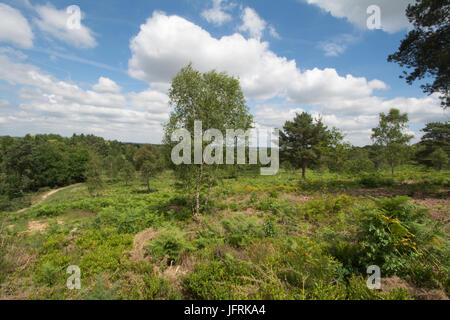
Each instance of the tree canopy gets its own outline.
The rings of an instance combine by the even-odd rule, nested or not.
[[[450,157],[450,122],[433,122],[426,124],[426,127],[422,130],[424,133],[419,144],[419,149],[416,154],[416,158],[418,162],[430,167],[433,166],[433,162],[431,156],[436,150],[441,149],[442,152],[438,154],[446,153]]]
[[[205,131],[211,129],[219,130],[224,136],[227,129],[241,129],[245,131],[251,128],[253,119],[249,112],[239,80],[224,73],[213,71],[202,73],[196,70],[190,64],[179,72],[173,80],[169,91],[170,103],[172,110],[169,121],[165,127],[165,141],[167,145],[173,146],[172,135],[177,129],[186,129],[191,135],[192,142],[194,138],[194,121],[202,121],[202,138]],[[219,177],[221,169],[216,165],[206,165],[203,158],[200,164],[181,164],[174,167],[179,179],[183,180],[183,187],[187,189],[192,205],[193,211],[198,215],[201,209],[201,193],[203,189],[207,194],[204,204],[208,203],[209,193],[212,186]]]
[[[150,179],[160,173],[164,166],[163,155],[157,147],[150,145],[145,145],[136,152],[135,159],[137,167],[141,174],[142,179],[144,180],[147,186],[147,192],[150,193]]]
[[[320,146],[327,143],[330,137],[327,127],[323,125],[321,119],[314,120],[310,114],[304,112],[300,114],[297,114],[293,121],[287,121],[284,126],[282,132],[280,132],[280,147],[287,158],[296,168],[302,168],[302,177],[306,179],[306,170],[309,165],[315,162],[319,159],[321,152]]]
[[[405,78],[408,84],[412,84],[414,81],[426,78],[433,78],[433,82],[422,85],[423,90],[429,94],[436,93],[440,93],[443,107],[447,109],[450,105],[449,85],[450,81],[450,0],[417,0],[415,4],[409,5],[406,11],[406,15],[414,27],[400,44],[398,51],[388,57],[388,61],[397,63],[402,67],[413,70],[409,73],[405,70],[400,78]]]
[[[405,132],[407,128],[408,116],[406,113],[401,114],[398,109],[391,109],[388,114],[381,113],[378,127],[372,129],[373,133],[372,138],[377,146],[382,147],[382,151],[390,166],[391,167],[392,175],[394,175],[395,167],[402,163],[402,161],[407,157],[407,143],[410,142],[413,136],[406,133]]]

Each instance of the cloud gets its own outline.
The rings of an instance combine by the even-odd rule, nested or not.
[[[33,40],[34,36],[30,26],[26,18],[22,15],[20,11],[5,4],[0,3],[0,42],[7,42],[19,47],[28,49],[33,47]]]
[[[28,56],[21,51],[20,50],[16,50],[10,47],[0,47],[0,54],[5,54],[12,57],[20,60],[24,60],[27,59]]]
[[[267,24],[265,20],[261,19],[254,9],[246,7],[243,12],[242,18],[243,24],[239,27],[239,31],[247,32],[251,37],[259,40],[262,36]]]
[[[296,92],[305,93],[300,86],[309,79],[321,78],[322,82],[314,83],[314,97],[330,94],[339,94],[338,90],[342,88],[354,95],[361,91],[367,94],[372,92],[373,88],[369,86],[365,79],[358,80],[351,77],[343,78],[328,70],[316,69],[303,74],[297,67],[295,61],[278,56],[269,49],[269,44],[255,39],[246,39],[239,33],[217,39],[212,37],[208,32],[196,25],[178,16],[168,16],[162,13],[156,12],[142,26],[137,36],[132,39],[130,45],[132,56],[129,62],[129,74],[133,77],[146,81],[151,85],[156,82],[161,83],[169,83],[181,68],[192,62],[195,68],[203,72],[213,69],[220,71],[225,71],[234,76],[239,76],[246,97],[261,100],[265,100],[284,95],[288,92],[292,95],[292,99],[296,99]],[[342,86],[336,87],[336,82],[343,82]],[[306,83],[310,88],[312,83]],[[330,84],[332,92],[329,92]]]
[[[162,115],[160,114],[166,115],[168,112],[169,98],[166,93],[152,89],[148,89],[138,93],[133,92],[129,94],[131,100],[131,104],[138,109],[150,112],[155,114]]]
[[[348,46],[358,41],[360,39],[359,38],[350,34],[343,34],[333,39],[328,41],[324,41],[319,43],[318,47],[324,51],[325,56],[334,56],[332,57],[338,56],[342,54],[347,50]]]
[[[277,39],[281,39],[281,37],[276,30],[274,26],[270,25],[269,26],[269,33],[273,38]]]
[[[0,131],[1,135],[12,131],[16,135],[29,133],[56,132],[66,135],[83,132],[100,134],[106,138],[132,142],[159,143],[162,138],[162,123],[168,120],[167,94],[150,89],[142,92],[127,94],[120,94],[120,88],[113,80],[103,77],[93,86],[95,91],[83,89],[75,83],[60,80],[46,73],[39,68],[30,64],[20,63],[12,60],[8,57],[0,54],[0,81],[5,81],[11,85],[16,86],[16,90],[11,90],[11,94],[16,94],[22,103],[14,105],[0,101],[0,113],[0,118],[3,122]]]
[[[97,84],[93,86],[93,89],[98,92],[105,92],[114,93],[118,93],[121,91],[121,87],[117,85],[114,81],[108,78],[100,77]]]
[[[10,105],[9,101],[4,99],[0,99],[0,108],[5,108],[9,106],[10,106]]]
[[[410,26],[405,12],[408,5],[415,3],[415,0],[342,0],[337,1],[323,0],[297,0],[310,4],[315,5],[337,18],[344,18],[361,29],[367,29],[367,20],[369,16],[367,13],[367,8],[372,5],[376,5],[380,7],[381,11],[381,28],[388,33],[394,33],[402,30]]]
[[[235,6],[233,4],[223,5],[223,3],[227,1],[221,0],[213,0],[213,7],[209,9],[205,9],[201,14],[204,19],[210,23],[212,23],[218,26],[222,25],[223,24],[232,20],[232,16],[226,12],[230,10]]]
[[[286,98],[292,102],[303,104],[319,104],[341,96],[353,99],[367,96],[377,89],[383,89],[387,87],[384,83],[378,80],[368,81],[364,78],[356,78],[350,75],[343,77],[338,75],[335,69],[315,69],[302,72],[298,69],[295,61],[277,55],[269,49],[269,44],[255,39],[246,39],[239,33],[217,39],[211,36],[208,32],[196,25],[178,16],[168,16],[162,13],[156,12],[142,26],[137,36],[131,40],[130,47],[132,54],[129,64],[129,74],[133,77],[146,81],[151,85],[156,82],[161,83],[169,83],[181,68],[192,62],[195,68],[203,72],[213,69],[220,71],[225,71],[234,76],[239,77],[246,97],[261,100],[266,100],[277,97]]]
[[[346,51],[346,46],[342,44],[334,42],[324,42],[320,44],[320,48],[325,52],[325,56],[338,56]]]
[[[0,133],[13,132],[17,135],[33,132],[56,132],[67,135],[86,131],[98,133],[107,138],[127,141],[160,143],[162,135],[162,123],[168,120],[168,97],[166,93],[172,79],[181,68],[192,62],[195,68],[203,72],[213,69],[224,71],[239,78],[245,95],[253,106],[257,127],[283,126],[284,121],[292,119],[296,112],[307,110],[315,115],[322,114],[326,125],[342,128],[351,142],[359,145],[370,143],[370,129],[377,124],[379,112],[385,112],[394,107],[409,113],[411,123],[419,125],[429,121],[441,120],[444,116],[439,100],[435,95],[421,98],[399,97],[390,100],[376,96],[377,90],[387,90],[388,86],[380,80],[339,74],[334,68],[299,69],[295,60],[290,60],[271,51],[268,43],[255,38],[248,39],[238,33],[216,38],[200,27],[178,16],[170,16],[156,11],[141,27],[139,32],[130,42],[131,55],[128,72],[131,76],[148,82],[149,88],[140,92],[122,93],[120,86],[112,79],[101,77],[89,89],[70,81],[63,81],[30,64],[24,63],[8,52],[0,53],[0,81],[5,81],[13,88],[10,92],[17,95],[21,102],[14,104],[12,99],[8,106],[0,110]]]
[[[51,35],[51,36],[72,46],[79,48],[92,48],[98,46],[92,31],[80,22],[79,28],[68,28],[68,22],[71,15],[64,10],[58,10],[50,4],[46,5],[39,5],[35,7],[36,11],[40,17],[33,20],[40,30]],[[81,12],[81,19],[83,16]]]
[[[6,56],[0,54],[0,80],[3,80],[13,85],[23,85],[33,87],[39,94],[48,93],[55,94],[59,102],[74,102],[84,104],[102,106],[108,106],[114,108],[119,108],[124,106],[126,102],[122,95],[111,93],[100,93],[89,90],[84,90],[76,84],[57,80],[52,76],[43,72],[38,68],[32,65],[20,63],[16,63]]]
[[[293,108],[285,107],[275,104],[260,104],[255,106],[255,114],[254,114],[256,122],[261,126],[265,127],[269,127],[282,129],[283,126],[286,121],[291,120],[295,117],[296,113],[300,114],[307,110],[300,108]]]
[[[376,96],[376,91],[389,89],[386,83],[377,79],[370,80],[363,77],[356,77],[350,74],[341,75],[333,68],[302,70],[297,67],[296,61],[281,57],[270,50],[268,43],[254,38],[246,39],[238,33],[220,38],[215,38],[202,28],[178,16],[168,16],[162,13],[156,12],[142,26],[137,36],[131,40],[130,46],[132,54],[129,64],[129,75],[148,82],[151,87],[159,86],[167,88],[171,80],[181,68],[192,62],[194,67],[202,72],[211,70],[224,71],[239,78],[246,98],[259,101],[254,111],[259,125],[267,126],[282,125],[285,121],[293,118],[294,111],[307,110],[323,114],[328,124],[343,128],[353,142],[360,144],[370,143],[370,130],[377,122],[379,112],[387,112],[391,108],[399,108],[404,112],[408,112],[412,123],[419,124],[442,118],[443,112],[439,105],[439,99],[434,96],[419,98],[400,97],[389,100]],[[348,42],[356,41],[352,35],[344,35],[340,37]],[[280,102],[269,107],[266,102],[271,99],[276,99]]]
[[[438,121],[444,121],[448,120],[448,114],[440,106],[439,95],[426,96],[421,98],[414,98],[398,97],[393,99],[385,100],[378,97],[369,97],[359,100],[343,100],[314,107],[309,112],[315,117],[321,117],[325,125],[329,127],[337,127],[345,134],[346,140],[355,145],[363,146],[371,143],[371,139],[372,129],[379,123],[379,113],[383,112],[388,113],[390,109],[396,108],[403,112],[408,113],[409,119],[409,124],[416,127],[420,127],[429,122]],[[304,109],[284,104],[264,104],[256,106],[255,117],[256,121],[266,127],[275,127],[282,128],[286,120],[292,120],[296,113],[301,113]],[[415,143],[421,135],[421,132],[409,130],[416,138]]]
[[[339,75],[335,69],[329,68],[322,70],[315,68],[302,73],[298,73],[291,78],[287,87],[287,100],[291,103],[295,103],[301,105],[333,105],[338,102],[343,101],[356,101],[371,96],[375,90],[387,89],[387,85],[383,82],[379,80],[373,80],[369,81],[365,78],[361,77],[355,77],[349,74],[344,77]]]

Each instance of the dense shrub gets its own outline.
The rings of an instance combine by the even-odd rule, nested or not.
[[[324,193],[330,191],[344,190],[348,190],[357,187],[357,182],[347,179],[332,177],[334,178],[328,179],[324,178],[319,180],[300,180],[299,185],[300,190],[311,192],[320,191]]]
[[[146,261],[135,262],[130,263],[125,271],[117,278],[120,282],[120,291],[119,293],[120,299],[129,300],[135,300],[139,299],[150,300],[158,300],[162,299],[177,300],[182,298],[180,293],[171,284],[166,278],[160,276],[154,265]]]
[[[330,221],[330,217],[331,218],[335,217],[341,210],[349,209],[354,205],[355,201],[352,197],[345,195],[341,195],[336,197],[331,196],[327,196],[322,198],[314,199],[301,206],[299,210],[300,214],[307,220],[324,221]]]
[[[227,242],[232,246],[238,247],[242,247],[249,243],[252,238],[262,238],[264,235],[263,226],[259,220],[255,218],[246,216],[245,214],[235,213],[231,218],[227,218],[223,219],[221,223],[226,233],[225,236]]]
[[[130,251],[133,243],[133,236],[126,234],[118,234],[115,228],[101,228],[101,229],[87,230],[82,237],[77,239],[75,243],[81,255],[79,262],[79,265],[85,275],[89,276],[96,275],[100,272],[114,272],[119,268],[124,266],[126,257],[125,252]]]
[[[40,281],[46,285],[50,286],[55,284],[58,278],[58,274],[61,273],[62,269],[61,267],[56,266],[50,261],[45,261],[40,267],[38,281]]]
[[[373,207],[368,206],[360,208],[358,221],[360,229],[357,235],[357,239],[360,249],[359,262],[361,266],[365,266],[376,265],[380,266],[385,273],[392,274],[400,271],[406,263],[406,259],[418,249],[415,241],[415,237],[401,221],[392,217],[386,216],[385,213]]]
[[[363,187],[366,188],[390,187],[394,185],[394,180],[391,178],[386,178],[376,173],[372,173],[370,174],[366,174],[359,177],[357,182]]]
[[[153,259],[158,260],[165,258],[167,258],[167,264],[171,264],[176,263],[179,261],[181,253],[190,251],[194,249],[191,243],[186,237],[186,233],[177,228],[178,227],[171,226],[161,229],[156,239],[150,242],[146,248],[148,251],[147,253],[151,255]]]
[[[135,234],[139,232],[152,226],[158,225],[162,220],[160,216],[147,211],[142,209],[129,209],[122,212],[112,207],[109,207],[102,210],[97,216],[94,220],[94,226],[103,226],[116,227],[118,233],[131,234]]]
[[[240,256],[239,251],[234,251],[221,255],[215,254],[213,259],[198,266],[184,281],[184,287],[193,298],[206,299],[292,299],[307,298],[306,290],[312,290],[317,282],[322,282],[332,286],[336,278],[338,263],[323,253],[322,247],[304,237],[299,239],[275,240],[269,240],[253,243],[244,256]]]
[[[448,270],[448,241],[445,240],[439,227],[428,219],[426,211],[421,207],[410,203],[407,197],[375,199],[373,203],[369,203],[358,207],[353,216],[348,221],[356,226],[355,230],[345,236],[332,233],[333,241],[328,238],[328,252],[343,264],[343,273],[345,277],[358,272],[364,273],[367,267],[371,265],[376,265],[380,266],[383,276],[397,275],[411,280],[419,285],[434,286],[446,286]]]

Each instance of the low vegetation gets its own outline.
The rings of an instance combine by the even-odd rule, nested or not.
[[[153,184],[154,191],[147,195],[147,185],[138,180],[126,183],[107,180],[100,196],[91,196],[85,184],[65,189],[47,198],[44,202],[21,213],[3,213],[1,229],[0,298],[58,299],[415,299],[421,293],[420,298],[445,298],[449,291],[448,191],[450,176],[448,171],[409,172],[408,167],[400,168],[401,178],[392,179],[389,172],[377,175],[373,185],[366,176],[352,180],[349,176],[309,171],[309,185],[302,180],[301,171],[270,177],[260,176],[251,171],[242,171],[237,178],[227,179],[213,189],[213,204],[199,217],[193,217],[189,202],[174,184],[174,175],[170,170],[160,174]],[[383,280],[398,279],[407,284],[372,290],[367,288],[367,267],[371,265],[381,266]],[[78,265],[81,270],[81,290],[67,290],[68,265]],[[444,216],[434,216],[430,211],[435,209],[433,199],[445,202]],[[430,207],[415,204],[418,198],[429,199]],[[429,185],[429,189],[418,189],[414,184]],[[422,175],[422,180],[410,181]]]

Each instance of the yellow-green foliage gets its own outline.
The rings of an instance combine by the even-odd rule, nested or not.
[[[300,173],[292,171],[275,176],[260,176],[251,171],[241,171],[213,187],[209,206],[201,216],[192,217],[189,196],[178,191],[173,174],[168,170],[152,182],[152,193],[147,194],[145,187],[137,181],[128,183],[106,181],[100,197],[90,197],[84,185],[55,194],[39,205],[20,213],[4,213],[0,215],[4,222],[0,228],[0,296],[23,297],[42,299],[405,299],[415,298],[404,290],[394,290],[388,293],[367,289],[367,266],[380,265],[382,277],[397,276],[418,287],[449,290],[449,241],[442,222],[432,220],[426,208],[416,205],[407,197],[378,198],[350,196],[349,189],[365,190],[370,187],[362,185],[360,177],[308,171],[309,182],[301,182]],[[436,197],[440,197],[448,186],[448,171],[419,173],[400,167],[392,185],[382,181],[391,179],[388,171],[371,176],[385,194],[394,191],[409,194],[428,190]],[[69,265],[78,265],[81,270],[82,290],[69,291],[66,287]],[[142,231],[152,235],[135,243]],[[41,227],[31,231],[30,223]],[[205,200],[206,194],[202,190],[201,197]]]

